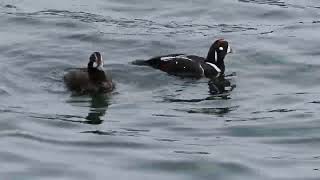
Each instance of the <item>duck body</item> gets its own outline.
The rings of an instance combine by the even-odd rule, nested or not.
[[[231,50],[229,46],[227,41],[221,39],[214,42],[210,48],[207,57],[202,57],[194,55],[180,54],[172,54],[161,56],[154,57],[148,60],[137,60],[132,64],[141,65],[147,65],[160,70],[166,72],[171,75],[174,75],[182,77],[199,78],[204,77],[211,78],[215,78],[223,75],[225,70],[224,59],[227,53],[231,53]]]
[[[78,69],[73,69],[64,76],[64,81],[66,85],[71,91],[75,91],[81,93],[105,93],[110,92],[115,88],[115,84],[113,83],[111,79],[107,78],[105,80],[101,81],[97,81],[90,79],[88,70],[85,68],[80,68]],[[100,72],[103,73],[105,72]]]
[[[100,53],[95,55],[96,56],[92,58],[90,57],[91,60],[89,61],[88,66],[87,68],[76,68],[71,70],[67,73],[66,73],[64,77],[64,81],[68,89],[80,93],[104,93],[111,92],[115,87],[115,85],[112,80],[111,76],[104,71],[101,67],[101,62],[95,67],[92,65],[96,62],[95,57],[100,57],[101,57]]]
[[[194,55],[178,54],[172,54],[168,55],[155,57],[150,59],[145,62],[146,64],[151,66],[154,68],[159,69],[171,75],[194,78],[208,77],[209,78],[216,77],[220,75],[221,71],[215,64],[208,62],[206,62],[206,59],[202,57]]]

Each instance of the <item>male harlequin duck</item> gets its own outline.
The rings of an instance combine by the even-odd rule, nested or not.
[[[206,58],[193,55],[179,54],[173,54],[162,56],[155,57],[148,60],[138,60],[132,63],[138,65],[148,65],[166,72],[169,74],[184,77],[188,77],[199,78],[203,77],[212,78],[218,77],[224,75],[225,69],[224,59],[227,54],[232,52],[228,42],[223,39],[219,39],[214,42],[211,46],[209,50],[208,54]]]
[[[79,93],[104,93],[111,92],[114,88],[115,86],[110,76],[107,75],[103,69],[103,60],[101,54],[98,52],[94,52],[89,58],[89,62],[87,66],[87,68],[80,68],[74,69],[69,72],[64,76],[64,80],[66,85],[70,90],[75,91]]]

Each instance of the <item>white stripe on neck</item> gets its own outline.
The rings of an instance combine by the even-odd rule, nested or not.
[[[228,44],[227,53],[231,53],[232,51],[229,45]]]
[[[214,64],[209,62],[206,62],[206,64],[210,65],[212,67],[219,73],[222,71]]]
[[[217,73],[216,77],[220,76],[221,71],[220,68],[218,68],[215,64],[208,62],[205,63],[212,67],[217,71]]]
[[[201,75],[202,73],[202,76],[205,76],[205,72],[204,69],[200,63],[199,62],[199,66],[202,71]]]

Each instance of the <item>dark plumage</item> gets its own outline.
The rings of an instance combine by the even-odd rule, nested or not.
[[[225,70],[224,58],[227,54],[232,52],[228,42],[222,39],[218,39],[211,46],[209,50],[208,54],[206,58],[193,55],[179,54],[171,54],[162,56],[158,56],[147,60],[138,60],[132,63],[138,65],[146,65],[151,66],[154,68],[159,69],[169,74],[184,77],[188,77],[199,78],[203,77],[212,78],[218,77],[224,74]]]
[[[74,91],[80,93],[104,93],[111,92],[114,88],[115,86],[109,74],[108,76],[103,69],[103,62],[101,54],[99,52],[95,52],[90,56],[89,61],[87,68],[81,68],[73,69],[67,73],[66,73],[64,77],[64,81],[67,87],[72,91]]]

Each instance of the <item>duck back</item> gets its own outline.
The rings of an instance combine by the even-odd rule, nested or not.
[[[74,69],[69,72],[64,76],[64,80],[66,85],[70,90],[82,93],[87,93],[94,92],[92,93],[103,92],[109,92],[113,90],[114,88],[114,84],[111,79],[110,77],[107,77],[104,71],[98,71],[90,72],[85,68],[81,68],[83,69]]]

